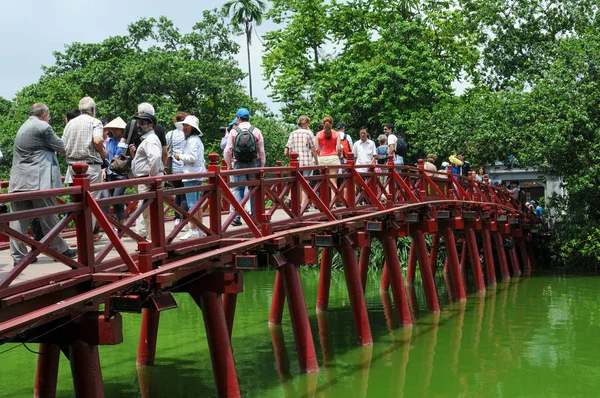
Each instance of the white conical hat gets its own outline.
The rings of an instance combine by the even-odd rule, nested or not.
[[[118,117],[117,117],[105,125],[104,128],[107,129],[111,128],[124,129],[126,128],[126,123],[122,118]]]

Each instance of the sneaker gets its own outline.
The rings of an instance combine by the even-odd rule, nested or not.
[[[174,227],[177,227],[180,223],[181,225],[181,219],[175,219],[174,222]],[[189,224],[185,224],[187,225],[184,225],[181,231],[183,232],[188,231],[189,231]]]
[[[17,261],[15,260],[13,263],[13,267],[17,266],[17,264],[23,259],[21,259]],[[31,264],[35,263],[39,260],[38,259],[36,256],[31,262]]]
[[[234,226],[241,226],[242,224],[243,223],[239,220],[234,220],[231,225]]]
[[[192,230],[190,231],[185,235],[181,237],[180,236],[180,240],[184,240],[202,237],[201,232],[202,231],[195,229],[197,230]]]

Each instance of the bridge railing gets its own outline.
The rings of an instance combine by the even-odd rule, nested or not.
[[[367,212],[423,202],[457,200],[489,203],[504,206],[506,211],[521,212],[519,205],[504,192],[487,184],[451,174],[424,170],[422,160],[417,167],[395,166],[390,158],[387,165],[356,165],[352,156],[345,165],[299,167],[297,154],[291,154],[290,166],[229,170],[220,167],[218,154],[210,154],[208,171],[203,173],[139,178],[91,185],[86,175],[87,165],[76,165],[73,187],[43,191],[5,194],[2,201],[11,202],[40,198],[54,200],[60,196],[72,196],[72,202],[0,215],[0,232],[31,247],[31,251],[0,280],[0,299],[40,288],[48,290],[76,280],[105,281],[143,272],[148,268],[167,261],[169,254],[211,249],[235,240],[266,236],[275,231]],[[12,229],[9,223],[21,220],[26,223],[32,218],[51,215],[62,217],[55,227],[39,242]],[[72,223],[76,223],[77,259],[72,259],[50,248],[50,242]],[[22,274],[41,253],[64,265],[64,270],[27,280]],[[194,208],[187,211],[176,205],[174,196],[197,191],[200,197]],[[115,197],[96,199],[100,191],[118,188],[133,188],[145,184],[148,189]],[[189,222],[194,222],[206,236],[184,241],[176,239]],[[111,213],[105,214],[103,208],[123,203],[131,212],[125,221],[116,220]],[[203,179],[203,185],[164,190],[164,183],[183,179]],[[95,218],[109,239],[94,244],[92,234]],[[145,236],[134,227],[145,212],[149,214],[150,224]],[[182,222],[175,227],[164,222],[170,210],[182,214]],[[254,197],[254,216],[247,214],[244,207]],[[244,222],[244,227],[233,227],[233,220],[238,214]],[[239,203],[234,194],[236,187],[246,190]],[[138,251],[126,247],[126,237],[136,243]],[[250,181],[235,182],[236,176],[251,175]],[[199,209],[206,209],[203,218],[196,215]]]

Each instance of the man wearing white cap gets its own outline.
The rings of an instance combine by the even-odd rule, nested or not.
[[[126,125],[125,121],[122,118],[118,117],[104,126],[104,130],[110,132],[108,140],[105,143],[105,147],[108,153],[107,159],[109,163],[114,157],[122,154],[127,149],[127,145],[120,142],[124,132]],[[127,174],[121,174],[114,172],[109,167],[105,169],[105,180],[110,181],[120,181],[128,178]],[[113,208],[116,221],[121,221],[125,220],[125,208],[124,204],[114,204]],[[125,191],[125,187],[114,189],[109,190],[109,195],[114,197],[123,195]]]
[[[140,178],[151,176],[158,176],[163,175],[164,167],[162,161],[162,146],[161,142],[153,130],[156,125],[156,119],[152,114],[145,113],[134,118],[137,119],[137,128],[141,139],[138,147],[131,143],[129,147],[130,153],[133,158],[131,168],[132,173],[135,177]],[[142,219],[137,219],[137,233],[141,236],[145,238],[150,230],[150,210],[148,207],[143,213]],[[150,191],[150,186],[146,184],[141,184],[137,186],[138,194]]]

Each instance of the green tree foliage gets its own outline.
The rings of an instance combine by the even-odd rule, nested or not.
[[[316,119],[328,114],[355,127],[366,126],[373,132],[385,122],[395,122],[403,127],[412,113],[423,108],[427,108],[452,94],[451,82],[459,77],[464,65],[475,61],[463,62],[469,51],[469,45],[457,46],[458,42],[466,43],[461,37],[454,37],[458,27],[456,13],[439,7],[431,7],[429,15],[415,13],[416,2],[351,1],[342,2],[275,0],[266,17],[284,26],[265,35],[266,51],[263,60],[266,76],[274,99],[281,102],[283,118],[291,122],[302,113],[311,115]]]
[[[167,18],[144,18],[130,25],[127,35],[111,37],[100,43],[73,43],[66,46],[63,52],[55,52],[56,64],[44,68],[44,73],[39,82],[25,88],[16,95],[7,125],[3,124],[3,137],[11,136],[23,121],[27,111],[33,102],[43,102],[48,105],[53,116],[51,124],[59,133],[64,126],[63,116],[66,111],[75,107],[82,96],[89,95],[98,103],[98,116],[110,118],[120,116],[127,120],[134,115],[140,102],[149,102],[154,105],[159,120],[167,129],[171,128],[173,117],[177,111],[183,110],[198,116],[205,141],[220,139],[219,127],[231,119],[236,109],[242,106],[265,111],[264,105],[254,103],[243,91],[242,80],[244,76],[233,57],[239,48],[232,40],[228,25],[216,11],[206,11],[190,33],[184,34]]]

